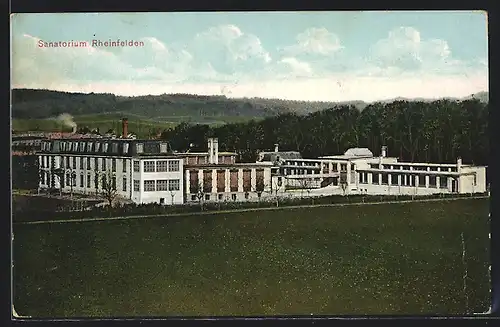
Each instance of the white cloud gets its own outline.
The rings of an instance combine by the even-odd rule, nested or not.
[[[279,63],[287,66],[287,72],[290,72],[290,68],[292,74],[303,75],[309,75],[313,72],[309,63],[300,61],[293,57],[286,57],[282,59],[281,59]]]
[[[188,47],[194,55],[194,59],[196,64],[200,65],[208,63],[218,72],[231,75],[239,71],[246,71],[260,67],[270,62],[271,58],[270,54],[264,49],[259,38],[251,34],[245,34],[237,27],[233,25],[220,25],[198,34]]]
[[[424,97],[463,96],[488,89],[487,59],[479,59],[473,62],[464,62],[454,59],[445,40],[423,40],[419,32],[412,28],[400,28],[390,32],[387,38],[378,42],[371,49],[370,57],[351,57],[341,51],[340,41],[325,29],[310,29],[299,35],[297,44],[287,49],[295,51],[298,55],[286,55],[274,61],[257,36],[244,33],[234,25],[223,25],[209,29],[185,44],[166,44],[153,37],[142,38],[145,47],[107,48],[41,48],[37,46],[38,38],[28,35],[13,35],[12,56],[12,87],[43,88],[74,92],[107,92],[122,95],[135,95],[173,93],[219,94],[229,92],[234,97],[262,97],[310,100],[338,101],[359,99],[368,101],[398,97]],[[403,63],[413,65],[413,69],[408,69]]]
[[[329,55],[343,48],[337,35],[328,31],[326,28],[310,28],[297,35],[296,39],[297,43],[293,45],[284,48],[285,53],[292,55],[306,54],[325,55]]]
[[[438,39],[423,40],[419,31],[411,27],[400,27],[390,31],[386,38],[380,40],[371,47],[370,52],[370,58],[373,63],[381,67],[396,67],[405,70],[411,70],[428,69],[435,70],[448,65],[456,65],[460,62],[452,59],[451,55],[451,51],[446,41]]]

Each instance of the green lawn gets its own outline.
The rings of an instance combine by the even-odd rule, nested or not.
[[[142,220],[15,226],[14,255],[14,305],[18,314],[36,317],[212,315],[361,314],[462,314],[467,311],[463,287],[462,248],[460,234],[464,233],[467,252],[468,279],[467,283],[469,312],[483,312],[489,307],[489,244],[489,199],[466,199],[454,201],[314,208],[219,215],[161,218]]]

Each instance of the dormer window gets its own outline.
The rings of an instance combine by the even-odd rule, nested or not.
[[[95,152],[99,152],[100,150],[100,146],[102,145],[98,142],[95,142],[95,150],[94,148]]]
[[[91,152],[92,150],[92,142],[87,142],[87,152]]]
[[[116,142],[112,144],[112,152],[114,153],[118,153],[118,142],[117,144]]]
[[[140,143],[136,144],[136,152],[139,153],[143,153],[144,151],[144,145],[143,143]]]
[[[124,154],[128,154],[129,150],[129,143],[127,142],[123,144],[123,150]]]
[[[103,151],[104,152],[108,152],[108,146],[109,144],[108,143],[104,143],[103,146],[102,152]]]
[[[161,143],[160,146],[160,152],[162,153],[166,153],[168,150],[168,144],[166,143]]]

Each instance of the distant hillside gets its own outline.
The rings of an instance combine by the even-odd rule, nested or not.
[[[223,96],[206,96],[186,94],[170,94],[130,97],[118,96],[111,94],[93,94],[73,93],[45,90],[21,89],[13,89],[12,94],[12,116],[16,119],[49,118],[65,113],[75,116],[102,114],[117,114],[142,117],[146,119],[154,119],[158,121],[171,122],[187,121],[208,123],[227,122],[269,117],[284,113],[306,114],[344,104],[353,105],[362,111],[368,104],[362,101],[334,102],[319,102],[297,101],[277,99],[249,98],[236,99]],[[488,102],[488,92],[483,92],[470,96]]]

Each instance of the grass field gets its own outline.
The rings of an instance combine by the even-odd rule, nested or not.
[[[489,244],[489,199],[467,199],[453,201],[355,206],[349,207],[312,208],[219,215],[161,218],[139,220],[37,225],[16,225],[14,232],[14,306],[18,314],[41,317],[213,315],[408,314],[458,314],[487,311],[489,304]],[[463,290],[462,231],[465,237],[467,273],[467,302]]]

